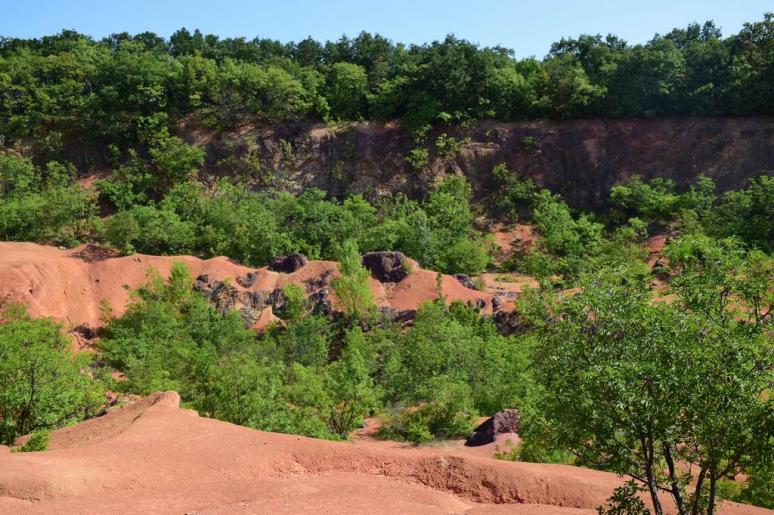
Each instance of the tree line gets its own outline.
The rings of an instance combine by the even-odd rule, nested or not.
[[[615,36],[584,35],[555,42],[544,59],[517,58],[514,51],[500,47],[483,47],[451,35],[440,41],[420,45],[396,43],[370,32],[323,43],[310,39],[288,43],[267,39],[224,38],[181,29],[167,39],[149,32],[132,35],[120,32],[100,40],[69,30],[37,39],[0,38],[0,131],[9,143],[19,138],[38,137],[53,149],[75,134],[82,140],[106,141],[124,149],[149,138],[182,117],[194,114],[215,127],[228,128],[248,120],[337,120],[400,119],[410,126],[485,118],[507,121],[539,118],[774,114],[774,16],[767,12],[761,21],[746,24],[738,33],[724,38],[715,23],[693,24],[633,45]]]

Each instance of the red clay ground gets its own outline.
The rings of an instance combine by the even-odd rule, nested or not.
[[[0,512],[5,513],[461,513],[590,514],[622,480],[611,474],[569,466],[504,462],[462,451],[455,446],[412,448],[398,443],[361,441],[340,443],[258,431],[198,416],[193,411],[180,409],[176,392],[154,394],[130,406],[52,434],[49,451],[34,453],[11,453],[0,447]],[[724,502],[722,514],[762,514],[768,511]]]
[[[328,270],[337,268],[337,263],[329,261],[312,261],[294,274],[283,274],[270,271],[265,268],[254,269],[243,266],[225,257],[220,257],[204,260],[190,256],[152,256],[139,254],[120,257],[96,246],[83,245],[74,249],[63,249],[31,243],[0,242],[0,302],[9,300],[18,301],[28,306],[31,315],[37,317],[52,317],[70,327],[85,323],[93,327],[100,326],[100,302],[106,301],[116,316],[125,310],[131,291],[144,284],[148,268],[155,268],[163,277],[168,275],[173,262],[180,261],[187,265],[193,277],[203,274],[209,275],[210,280],[230,279],[231,284],[241,289],[236,283],[235,278],[251,271],[258,272],[258,280],[248,289],[269,291],[290,283],[298,283],[319,276]],[[383,284],[372,278],[371,285],[380,306],[392,306],[400,310],[415,309],[424,301],[437,298],[437,272],[422,269],[414,263],[411,274],[398,284]],[[448,301],[459,300],[464,302],[484,299],[491,306],[492,293],[467,289],[451,276],[443,276],[442,293]],[[264,323],[274,320],[269,307],[262,318]]]

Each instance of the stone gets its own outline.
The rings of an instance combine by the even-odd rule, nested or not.
[[[399,282],[408,276],[405,265],[407,258],[402,252],[388,251],[381,251],[377,252],[371,252],[362,256],[361,261],[363,266],[370,271],[373,276],[382,283],[395,283]]]
[[[477,427],[471,435],[467,438],[465,446],[477,446],[484,445],[495,442],[498,434],[518,433],[519,429],[519,412],[515,409],[506,409],[496,413]]]
[[[294,253],[289,255],[273,258],[268,266],[268,270],[283,273],[293,273],[304,267],[308,263],[308,259],[303,255],[299,253]]]
[[[494,321],[499,333],[505,336],[523,334],[527,329],[527,325],[519,314],[514,311],[507,311],[499,310],[494,313]]]
[[[462,285],[469,289],[476,290],[475,285],[472,280],[468,275],[462,274],[454,274],[454,278]]]
[[[259,275],[255,272],[249,272],[241,276],[237,276],[236,281],[239,285],[245,288],[250,288],[256,281]]]

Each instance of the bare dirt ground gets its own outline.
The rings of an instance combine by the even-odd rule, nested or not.
[[[33,317],[51,317],[62,322],[69,328],[85,323],[93,327],[101,325],[101,303],[107,303],[114,315],[122,315],[130,299],[130,293],[145,283],[149,268],[155,269],[164,277],[168,276],[173,263],[179,261],[187,265],[193,278],[206,273],[211,280],[229,280],[233,286],[245,290],[235,282],[235,278],[248,272],[257,272],[257,280],[248,290],[271,291],[278,287],[313,279],[332,269],[337,270],[337,263],[330,261],[312,261],[295,273],[283,274],[263,268],[256,269],[245,267],[226,257],[220,257],[204,260],[190,256],[153,256],[140,254],[121,256],[103,248],[91,245],[83,245],[73,249],[63,249],[31,243],[0,242],[0,301],[16,301],[25,304]],[[410,275],[398,284],[383,284],[372,278],[371,286],[380,305],[394,307],[400,310],[417,309],[421,303],[438,297],[437,272],[422,269],[414,263]],[[491,293],[466,288],[452,276],[445,275],[442,279],[441,294],[450,302],[455,300],[474,302],[480,298],[487,302],[487,310],[491,310]],[[270,311],[260,318],[266,323],[274,319]]]
[[[35,453],[12,453],[0,446],[0,513],[348,513],[463,513],[590,514],[622,480],[608,473],[567,466],[505,462],[461,450],[456,445],[412,448],[403,444],[360,439],[350,442],[331,442],[295,436],[262,432],[198,416],[195,412],[179,408],[179,396],[173,392],[153,394],[129,406],[72,427],[52,432],[49,450]],[[721,512],[727,514],[768,513],[759,509],[724,502]]]

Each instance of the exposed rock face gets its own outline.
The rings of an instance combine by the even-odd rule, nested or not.
[[[379,252],[371,252],[362,256],[362,263],[364,267],[370,271],[373,276],[381,282],[386,283],[397,283],[404,279],[408,274],[406,270],[405,265],[407,259],[403,252],[385,251]]]
[[[468,275],[462,274],[454,274],[455,279],[456,279],[464,286],[470,289],[476,290],[474,289],[476,289],[475,285],[472,280]]]
[[[299,253],[294,253],[287,256],[276,257],[272,259],[268,267],[269,271],[274,271],[282,273],[293,273],[299,270],[308,263],[307,257]]]
[[[402,311],[390,306],[384,306],[379,308],[379,312],[387,319],[398,323],[401,327],[405,327],[413,325],[416,319],[417,311],[412,309],[408,310],[402,310]]]
[[[239,311],[247,326],[252,326],[259,318],[261,313],[267,306],[265,293],[258,291],[249,291],[241,290],[222,281],[210,281],[208,275],[204,274],[197,277],[193,287],[194,291],[202,293],[205,297],[219,312],[224,314],[229,311],[235,309]]]
[[[215,134],[190,124],[180,130],[187,141],[204,147],[207,153],[205,172],[217,175],[233,173],[219,164],[226,155],[247,162],[252,155],[261,155],[262,170],[283,178],[283,185],[296,192],[315,186],[333,195],[364,193],[370,196],[382,196],[402,192],[413,198],[423,197],[440,178],[449,173],[462,174],[468,178],[478,199],[483,199],[497,187],[490,170],[501,162],[538,184],[564,196],[573,207],[588,208],[600,205],[611,187],[636,172],[647,178],[658,176],[674,179],[680,188],[702,173],[714,178],[721,190],[742,187],[748,179],[774,167],[774,117],[703,118],[699,117],[615,120],[534,121],[510,123],[484,121],[465,127],[438,127],[428,135],[426,147],[430,152],[430,163],[418,173],[404,159],[414,144],[411,135],[394,122],[360,122],[337,128],[302,123],[262,125],[233,132]],[[457,155],[449,159],[437,153],[434,143],[442,132],[459,139],[470,138]],[[290,154],[283,148],[282,139],[293,148]]]
[[[520,419],[518,411],[514,409],[506,409],[497,413],[478,426],[471,435],[466,439],[466,446],[475,446],[484,445],[495,442],[496,438],[498,434],[517,433],[519,429],[519,421]]]
[[[323,288],[327,288],[331,283],[334,276],[334,270],[332,268],[322,273],[317,277],[314,277],[304,281],[304,284],[307,292],[312,292]]]

